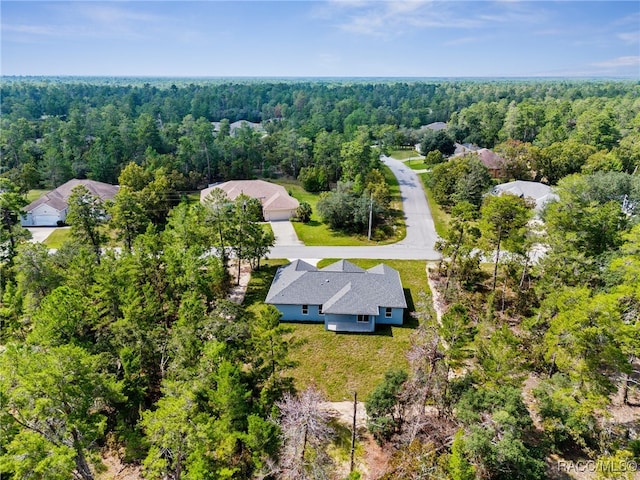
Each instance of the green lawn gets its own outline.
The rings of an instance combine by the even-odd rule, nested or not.
[[[433,219],[436,231],[440,237],[444,237],[446,231],[449,223],[450,215],[441,208],[434,199],[431,191],[427,185],[427,181],[428,173],[424,173],[419,175],[423,184],[429,206]]]
[[[262,229],[265,233],[269,233],[270,232],[273,236],[273,230],[270,224],[265,222],[261,224]]]
[[[70,228],[57,228],[47,237],[43,243],[46,246],[51,249],[57,249],[61,248],[62,244],[66,242],[70,238],[71,234]]]
[[[197,192],[191,192],[186,195],[189,204],[196,204],[200,202],[200,191],[195,191]]]
[[[245,298],[243,304],[251,310],[255,312],[261,307],[270,287],[272,281],[279,266],[289,263],[286,259],[269,259],[262,261],[260,270],[252,271],[250,282],[247,288]]]
[[[391,150],[388,156],[397,160],[404,160],[409,158],[421,156],[419,155],[421,154],[414,149],[400,149],[396,150]]]
[[[417,159],[413,160],[408,160],[404,163],[413,170],[423,170],[432,168],[432,165],[429,165],[425,163],[422,159]]]
[[[59,249],[62,245],[62,244],[71,239],[71,230],[70,226],[65,228],[56,228],[43,243],[43,244],[52,249]],[[116,232],[110,229],[107,224],[101,227],[103,233],[106,237],[106,242],[105,247],[121,247],[124,245],[116,239]]]
[[[287,323],[293,330],[292,337],[297,343],[289,355],[298,364],[290,373],[295,380],[297,389],[301,389],[313,384],[326,394],[330,400],[337,401],[351,398],[352,392],[357,390],[359,398],[364,399],[383,378],[386,371],[393,367],[407,367],[406,353],[410,346],[410,336],[417,325],[415,320],[407,313],[404,325],[399,327],[384,326],[378,328],[375,334],[339,334],[325,331],[323,324],[309,324]],[[400,272],[409,309],[413,311],[413,303],[420,293],[428,291],[424,261],[385,260],[384,262]],[[268,262],[268,266],[252,276],[244,303],[252,309],[258,308],[265,297],[278,265],[286,262],[273,260]],[[350,260],[364,268],[368,268],[382,262],[382,260]],[[325,266],[334,261],[329,259],[321,261],[319,266]]]
[[[388,167],[383,166],[383,173],[390,187],[392,199],[392,204],[395,226],[394,230],[395,235],[382,241],[368,240],[366,235],[358,235],[348,234],[330,229],[328,225],[324,224],[317,213],[317,203],[320,197],[320,193],[311,193],[304,190],[297,181],[281,179],[271,181],[282,186],[295,198],[300,202],[306,202],[310,204],[312,209],[311,221],[306,224],[299,222],[292,222],[298,238],[306,245],[311,246],[365,246],[390,244],[401,240],[407,234],[402,213],[399,188],[396,178]]]
[[[29,190],[26,195],[26,198],[27,202],[31,203],[50,191],[51,190],[43,189],[32,189],[34,190]]]

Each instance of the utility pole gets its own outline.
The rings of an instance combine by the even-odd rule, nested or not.
[[[353,419],[352,426],[351,450],[350,457],[350,473],[353,472],[354,468],[355,440],[356,442],[356,426],[357,404],[357,392],[354,391]]]
[[[371,240],[372,228],[372,212],[373,200],[373,196],[371,192],[370,201],[369,217],[368,234],[368,238],[369,242]]]

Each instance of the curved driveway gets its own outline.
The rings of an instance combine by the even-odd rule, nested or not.
[[[272,248],[269,255],[272,258],[286,258],[290,259],[301,258],[313,259],[330,258],[355,258],[436,260],[440,258],[439,253],[434,249],[437,236],[432,218],[421,182],[416,173],[401,162],[383,155],[382,160],[393,172],[399,183],[406,225],[406,237],[401,241],[394,244],[382,246],[317,246],[277,245]]]

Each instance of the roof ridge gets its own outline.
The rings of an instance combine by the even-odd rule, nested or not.
[[[347,294],[352,288],[352,283],[353,282],[349,281],[328,300],[323,304],[323,311],[327,311],[330,307]]]

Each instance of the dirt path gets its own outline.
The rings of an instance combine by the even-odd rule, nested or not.
[[[364,402],[357,402],[356,417],[356,427],[357,437],[361,453],[356,457],[355,468],[361,475],[361,480],[374,480],[380,478],[386,471],[390,456],[390,452],[381,448],[366,428],[368,418],[366,411]],[[337,421],[351,429],[353,422],[353,401],[343,401],[341,402],[322,402],[321,408],[332,415]],[[338,472],[341,478],[346,477],[349,473],[349,463],[348,461],[338,466]]]
[[[436,319],[439,325],[441,325],[441,319],[444,312],[444,302],[441,295],[438,290],[435,281],[431,277],[430,272],[432,265],[428,263],[426,265],[426,271],[427,281],[431,292],[432,300],[433,307],[436,314]]]
[[[96,480],[142,480],[142,470],[139,465],[123,464],[121,460],[120,455],[112,450],[102,452],[101,459],[107,470],[96,475]]]
[[[242,304],[246,293],[247,287],[251,277],[251,267],[247,262],[241,264],[240,280],[239,285],[234,285],[228,290],[227,299],[238,304]],[[237,263],[228,267],[234,282],[237,280]]]
[[[343,401],[341,402],[323,402],[320,407],[342,423],[348,426],[350,429],[353,421],[353,401]],[[364,402],[357,402],[356,423],[356,428],[364,428],[368,419]]]

